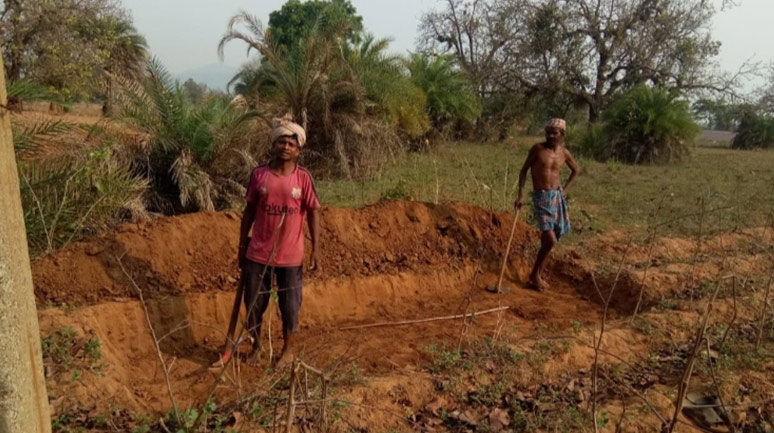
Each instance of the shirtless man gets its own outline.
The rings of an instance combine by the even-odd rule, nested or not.
[[[564,146],[564,137],[566,129],[566,122],[561,119],[550,119],[545,126],[545,142],[536,144],[531,148],[519,175],[519,187],[518,198],[515,203],[515,208],[520,209],[524,203],[524,188],[526,181],[527,171],[531,170],[533,189],[532,195],[538,227],[541,231],[541,248],[539,252],[528,281],[529,285],[539,291],[543,290],[548,286],[541,277],[549,253],[561,237],[570,231],[570,225],[567,208],[566,195],[579,172],[579,168],[569,152]],[[571,172],[566,184],[562,189],[560,176],[561,168],[566,163]]]

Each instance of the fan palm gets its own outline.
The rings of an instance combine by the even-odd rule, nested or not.
[[[698,134],[699,128],[691,116],[689,104],[678,95],[662,88],[656,88],[645,85],[635,87],[612,103],[603,113],[603,132],[607,157],[611,157],[620,161],[634,164],[643,163],[668,162],[679,159],[687,154],[689,149],[688,145]]]
[[[427,111],[434,127],[438,127],[447,122],[460,121],[471,123],[481,115],[482,107],[467,75],[458,68],[453,57],[449,55],[436,56],[432,58],[420,53],[412,53],[405,62],[412,82],[424,92],[427,98]]]

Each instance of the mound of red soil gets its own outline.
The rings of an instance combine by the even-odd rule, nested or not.
[[[132,279],[148,298],[192,292],[216,290],[233,290],[238,276],[236,260],[240,214],[216,212],[160,218],[149,222],[123,225],[118,231],[77,243],[54,254],[39,258],[33,264],[33,277],[38,303],[94,304],[106,300],[138,296]],[[394,273],[428,267],[443,267],[453,271],[474,262],[489,270],[497,268],[512,222],[512,215],[485,211],[480,208],[455,203],[440,205],[412,202],[385,202],[359,209],[327,208],[323,210],[320,259],[322,270],[309,276],[312,280]],[[514,240],[511,257],[513,270],[530,266],[527,250],[537,239],[536,232],[520,221]]]

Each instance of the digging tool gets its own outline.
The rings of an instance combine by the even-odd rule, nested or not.
[[[213,367],[219,367],[226,363],[232,355],[232,348],[238,347],[241,342],[241,340],[235,343],[233,341],[240,311],[243,297],[245,280],[244,275],[244,269],[241,269],[234,300],[227,333],[226,336],[226,348],[220,359],[213,364]],[[247,244],[249,245],[251,238],[247,237]]]
[[[507,262],[509,255],[519,216],[521,209],[519,208],[516,212],[509,238],[505,252],[503,256],[501,268],[498,281],[496,286],[490,285],[486,286],[486,290],[492,293],[508,293],[510,290],[507,286],[504,291],[502,285],[505,270],[507,265]]]

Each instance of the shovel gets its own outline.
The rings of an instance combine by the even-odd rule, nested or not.
[[[515,232],[521,208],[518,208],[516,212],[509,238],[505,252],[503,256],[501,268],[498,281],[496,286],[489,285],[485,288],[488,292],[501,294],[510,292],[510,288],[507,287],[503,288],[502,285],[503,280],[508,258],[510,252],[511,246]]]

